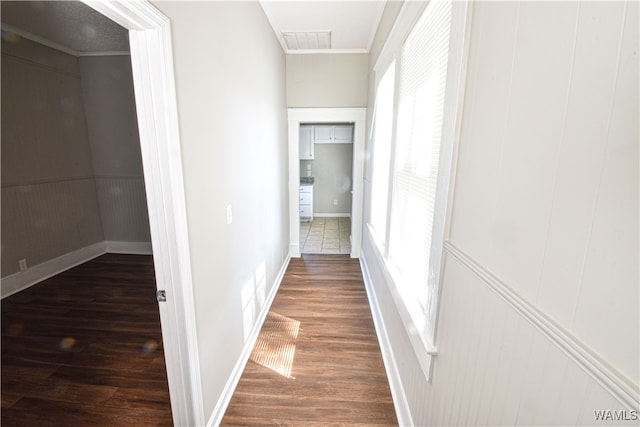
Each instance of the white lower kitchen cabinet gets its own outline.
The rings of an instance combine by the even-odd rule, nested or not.
[[[301,184],[300,187],[300,194],[299,192],[300,200],[299,207],[300,217],[300,221],[313,221],[313,184],[307,185]]]

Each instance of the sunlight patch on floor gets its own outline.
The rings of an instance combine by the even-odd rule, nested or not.
[[[256,345],[250,357],[251,360],[287,378],[295,379],[291,375],[296,344],[296,340],[300,329],[300,322],[294,319],[271,312],[269,312],[257,340]]]

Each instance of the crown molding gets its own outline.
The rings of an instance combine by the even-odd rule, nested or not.
[[[284,51],[288,55],[293,55],[316,54],[366,54],[370,52],[366,49],[296,49],[292,50],[288,49]]]
[[[117,56],[130,55],[130,51],[104,51],[82,52],[77,51],[70,48],[29,32],[16,28],[3,22],[1,24],[3,33],[5,31],[13,33],[23,38],[70,55],[76,57],[108,56]]]

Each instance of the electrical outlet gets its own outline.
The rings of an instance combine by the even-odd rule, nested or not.
[[[27,264],[27,260],[25,259],[21,259],[17,262],[19,263],[19,268],[21,272],[23,272],[27,270],[28,268]]]
[[[227,205],[226,210],[227,220],[227,224],[231,224],[232,222],[232,207],[231,205]]]
[[[333,200],[333,205],[336,206],[338,205],[338,200],[336,199]]]

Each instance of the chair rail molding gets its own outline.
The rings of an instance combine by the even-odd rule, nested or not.
[[[511,287],[496,277],[470,256],[450,242],[445,242],[445,249],[446,257],[450,256],[462,264],[529,322],[587,373],[606,389],[616,400],[630,408],[638,408],[640,404],[640,392],[637,385],[633,384],[624,376],[604,361],[592,350],[585,345],[572,333],[523,298]]]

